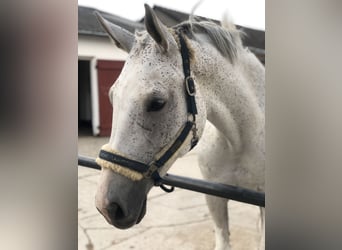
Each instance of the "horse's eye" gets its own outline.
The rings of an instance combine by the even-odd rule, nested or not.
[[[166,101],[162,99],[158,98],[155,98],[151,100],[147,105],[147,112],[153,112],[161,110],[165,105]]]

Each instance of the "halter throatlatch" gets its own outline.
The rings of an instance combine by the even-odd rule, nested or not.
[[[196,124],[196,120],[197,108],[195,98],[196,90],[194,81],[191,75],[190,66],[189,50],[184,39],[180,31],[178,31],[178,35],[185,79],[184,82],[184,86],[186,97],[187,109],[189,117],[184,125],[178,132],[174,141],[165,146],[160,152],[156,154],[153,161],[147,164],[132,160],[110,149],[109,145],[104,145],[101,150],[96,162],[102,167],[111,169],[135,181],[141,180],[143,178],[152,178],[157,186],[161,186],[164,191],[169,192],[173,192],[173,186],[169,189],[159,183],[161,178],[158,171],[164,165],[171,159],[177,157],[179,150],[183,144],[190,144],[190,150],[197,145],[198,139]]]

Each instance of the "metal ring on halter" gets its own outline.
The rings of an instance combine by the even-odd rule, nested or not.
[[[174,191],[175,187],[174,186],[170,186],[170,188],[167,188],[166,185],[162,184],[160,186],[161,189],[168,193],[170,193]]]

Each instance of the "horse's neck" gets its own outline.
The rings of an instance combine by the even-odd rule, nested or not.
[[[250,52],[245,50],[244,52],[240,54],[240,56],[239,60],[242,71],[243,75],[244,73],[245,78],[254,92],[256,97],[257,97],[259,105],[263,112],[264,114],[265,104],[265,69],[264,67],[256,56]]]
[[[194,73],[204,99],[206,103],[208,120],[212,122],[222,133],[226,137],[228,144],[235,153],[242,153],[249,149],[259,147],[264,144],[259,140],[263,140],[264,130],[264,70],[260,63],[252,58],[247,51],[240,51],[237,60],[233,65],[225,58],[221,56],[217,50],[210,46],[205,47],[198,44],[194,46],[196,57],[194,67]]]

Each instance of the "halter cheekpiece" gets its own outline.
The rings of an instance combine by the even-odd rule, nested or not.
[[[130,159],[118,154],[102,149],[99,154],[98,159],[111,163],[116,164],[122,167],[141,173],[144,178],[152,178],[156,185],[160,186],[164,191],[169,192],[173,191],[173,187],[169,189],[161,185],[159,181],[161,178],[158,171],[180,148],[192,132],[192,137],[190,143],[191,144],[190,151],[198,142],[198,138],[196,124],[196,119],[197,109],[195,97],[196,92],[194,80],[191,75],[190,66],[190,53],[180,29],[177,33],[179,39],[184,75],[184,89],[186,96],[187,109],[189,117],[184,126],[178,131],[177,136],[174,141],[165,146],[157,155],[162,155],[155,158],[151,163],[147,164]]]

